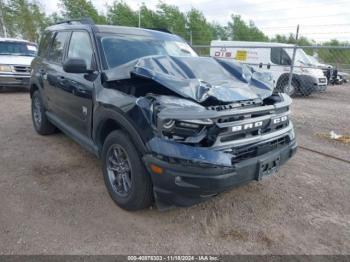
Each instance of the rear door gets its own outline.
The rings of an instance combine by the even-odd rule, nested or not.
[[[50,46],[53,39],[53,33],[50,31],[46,31],[41,40],[39,48],[37,57],[34,59],[31,66],[35,73],[35,78],[39,80],[38,81],[41,87],[41,91],[43,92],[42,98],[45,104],[45,108],[48,109],[50,108],[49,101],[48,90],[47,71],[48,63],[47,58]]]
[[[65,48],[67,44],[71,31],[59,31],[54,34],[54,38],[53,40],[42,71],[45,82],[46,95],[48,99],[48,110],[62,121],[64,118],[64,114],[65,108],[62,106],[63,104],[62,98],[57,90],[64,86],[64,73],[62,65],[64,56]]]

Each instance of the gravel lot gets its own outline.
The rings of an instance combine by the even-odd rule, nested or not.
[[[274,176],[232,190],[209,201],[190,208],[179,208],[164,212],[153,209],[130,213],[122,210],[113,203],[105,188],[97,159],[61,133],[44,137],[37,135],[32,128],[30,113],[30,101],[28,93],[14,92],[2,92],[0,99],[0,254],[206,254],[350,254],[350,164],[303,149]],[[295,98],[293,106],[293,116],[300,145],[345,159],[350,161],[350,145],[326,140],[315,133],[334,131],[341,133],[350,132],[350,85],[330,87],[326,93],[313,95],[308,98]]]

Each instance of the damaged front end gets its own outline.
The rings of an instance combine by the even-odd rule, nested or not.
[[[254,72],[249,68],[230,62],[208,58],[153,56],[140,59],[113,71],[106,72],[105,78],[107,82],[120,81],[128,77],[140,81],[148,81],[155,87],[146,94],[136,95],[136,108],[132,114],[141,114],[135,124],[144,130],[144,135],[149,153],[142,157],[152,177],[157,204],[188,206],[234,186],[253,180],[260,180],[262,176],[273,172],[294,154],[296,147],[293,125],[289,119],[291,99],[285,94],[274,93],[270,75]]]

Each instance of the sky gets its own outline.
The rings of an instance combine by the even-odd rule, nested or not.
[[[240,14],[244,20],[248,21],[252,20],[263,32],[269,36],[273,36],[278,33],[281,34],[295,33],[297,24],[300,24],[300,35],[313,39],[318,42],[322,42],[335,38],[342,41],[350,41],[350,0],[292,0],[288,1],[278,0],[213,0],[163,0],[164,3],[175,5],[179,7],[181,11],[187,11],[193,7],[203,12],[210,23],[214,21],[224,25],[230,20],[230,14]],[[143,1],[148,8],[155,9],[159,0],[123,0],[135,10],[137,10]],[[40,0],[47,13],[51,13],[57,10],[57,5],[60,0]],[[107,5],[111,5],[114,0],[92,0],[92,2],[99,11],[105,13]]]

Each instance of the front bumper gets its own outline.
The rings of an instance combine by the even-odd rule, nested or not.
[[[253,180],[260,180],[260,163],[265,159],[274,158],[278,157],[280,165],[284,164],[287,160],[293,156],[297,148],[297,144],[295,139],[283,147],[249,159],[240,162],[229,167],[221,166],[188,166],[176,164],[161,160],[153,155],[145,155],[143,159],[148,170],[151,174],[156,203],[160,208],[172,206],[189,206],[200,202],[219,193],[229,189],[235,186],[243,184]],[[150,168],[151,163],[163,169],[163,174],[155,174]]]
[[[324,92],[327,88],[327,79],[326,77],[322,77],[316,78],[312,76],[308,75],[299,75],[298,78],[300,85],[300,90],[301,88],[304,92],[303,93],[322,92]]]
[[[30,75],[14,74],[8,73],[10,74],[0,74],[0,87],[20,87],[29,88]]]

